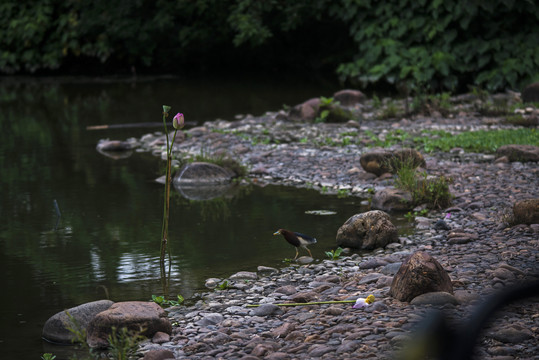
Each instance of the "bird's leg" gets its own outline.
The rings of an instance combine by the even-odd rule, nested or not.
[[[308,251],[311,258],[313,257],[311,251],[306,247],[304,248]]]
[[[295,261],[297,259],[299,252],[298,253],[298,248],[295,248],[296,252],[296,255],[294,259]]]

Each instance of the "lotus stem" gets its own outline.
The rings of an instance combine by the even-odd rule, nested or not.
[[[340,301],[325,301],[315,302],[295,303],[281,303],[275,304],[273,305],[282,306],[300,306],[311,305],[332,304],[353,303],[357,302],[355,301],[357,300],[342,300]],[[258,307],[264,304],[248,304],[247,307]]]

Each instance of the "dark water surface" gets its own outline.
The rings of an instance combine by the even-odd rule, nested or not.
[[[64,78],[60,79],[0,79],[0,180],[1,190],[0,213],[0,268],[2,292],[0,299],[0,341],[3,357],[23,359],[38,359],[44,351],[55,352],[40,337],[43,324],[54,313],[82,303],[107,298],[115,301],[145,300],[162,293],[159,269],[159,252],[163,202],[163,186],[152,181],[163,173],[164,163],[149,154],[135,153],[127,159],[115,160],[101,155],[94,149],[100,138],[123,139],[162,129],[140,128],[88,131],[87,125],[161,122],[161,104],[166,104],[185,114],[186,120],[201,123],[219,118],[233,120],[235,114],[260,114],[280,109],[283,104],[293,105],[315,96],[330,96],[338,88],[332,85],[253,79],[139,79],[135,82],[128,80]],[[295,250],[280,238],[271,234],[281,226],[317,236],[319,243],[311,247],[317,261],[325,258],[324,251],[334,248],[336,230],[350,216],[363,210],[357,198],[341,199],[308,190],[271,186],[264,187],[237,187],[229,196],[209,201],[191,202],[176,193],[172,201],[169,233],[173,257],[170,294],[192,298],[208,277],[224,277],[238,271],[255,271],[258,265],[279,267],[285,265],[282,259],[294,257]],[[305,210],[334,210],[337,215],[325,216],[308,215]],[[53,231],[57,219],[53,204],[56,199],[61,213],[58,229]]]

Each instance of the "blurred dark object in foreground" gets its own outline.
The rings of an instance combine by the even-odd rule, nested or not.
[[[440,311],[434,311],[418,324],[417,330],[413,335],[413,340],[404,349],[400,358],[406,360],[426,359],[457,360],[473,359],[474,348],[481,335],[481,331],[488,325],[490,321],[495,319],[495,312],[513,302],[523,300],[530,297],[539,296],[539,281],[535,281],[523,283],[506,288],[489,296],[485,301],[478,305],[466,322],[457,326],[452,326],[446,316]]]

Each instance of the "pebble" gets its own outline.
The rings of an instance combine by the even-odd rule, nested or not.
[[[392,359],[399,355],[400,349],[414,339],[414,334],[433,308],[441,308],[452,324],[465,324],[485,298],[517,282],[539,280],[539,224],[510,227],[503,224],[503,216],[515,201],[539,197],[539,164],[495,162],[492,156],[455,151],[451,153],[431,153],[425,155],[430,175],[451,177],[450,192],[455,195],[451,207],[442,211],[431,211],[421,219],[422,226],[409,235],[402,235],[398,245],[360,255],[351,253],[334,262],[305,257],[298,263],[280,269],[259,267],[256,272],[239,271],[227,280],[246,279],[242,286],[221,290],[217,287],[224,279],[207,279],[207,291],[197,295],[204,301],[167,308],[168,315],[174,326],[170,341],[162,343],[142,343],[139,355],[160,349],[171,351],[176,359],[275,359]],[[203,147],[204,153],[229,153],[249,166],[251,178],[258,184],[276,184],[321,189],[323,185],[329,193],[345,188],[353,196],[367,197],[367,191],[391,185],[392,178],[377,179],[361,169],[359,159],[365,148],[358,142],[346,146],[318,145],[327,138],[338,144],[342,133],[355,131],[360,141],[364,131],[387,133],[388,122],[376,121],[366,116],[359,129],[342,124],[295,124],[284,121],[274,112],[258,118],[247,116],[233,122],[214,121],[189,131],[189,135],[173,151],[198,155]],[[475,359],[534,358],[539,352],[539,301],[535,298],[518,300],[507,305],[476,341]],[[428,251],[448,272],[453,284],[453,294],[445,293],[423,294],[407,304],[388,296],[392,278],[408,255],[418,250]],[[418,118],[394,123],[392,127],[410,132],[427,129],[457,132],[500,127],[504,125],[488,125],[463,110],[462,114],[449,119]],[[375,303],[364,309],[352,309],[355,298],[375,295]],[[291,302],[334,301],[332,304],[294,306],[280,306],[275,304]],[[146,137],[156,144],[146,146],[147,151],[158,153],[156,138]],[[260,140],[256,143],[233,133],[232,129]],[[279,144],[266,143],[262,140],[272,138],[282,140]],[[263,304],[258,307],[247,307],[248,304]]]

